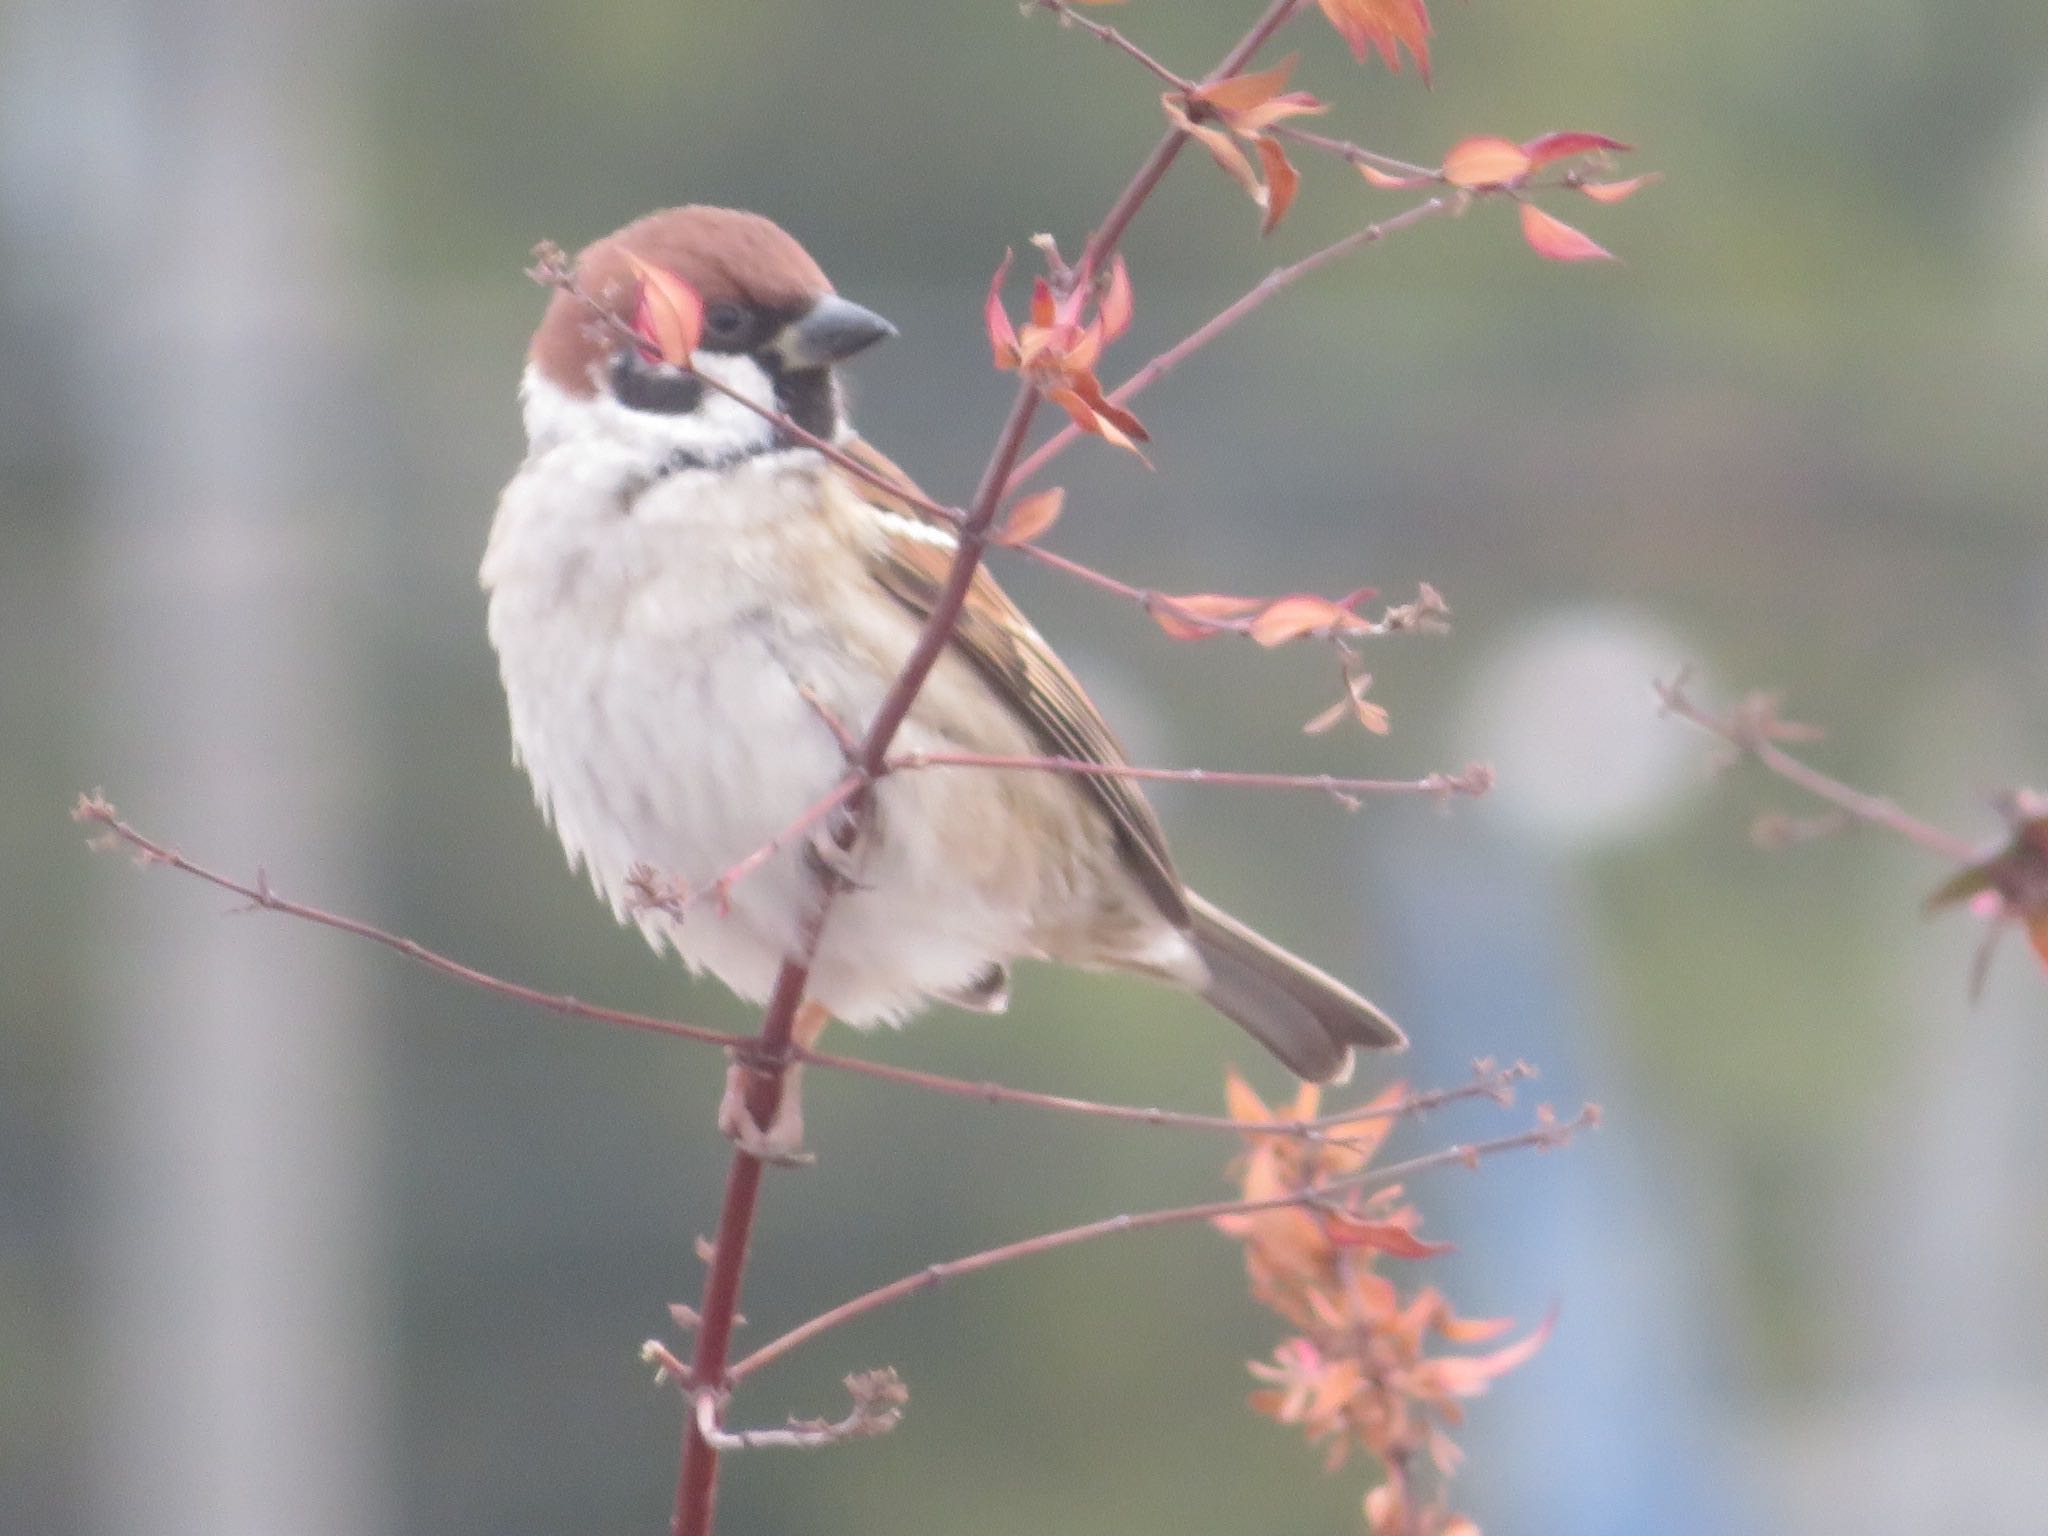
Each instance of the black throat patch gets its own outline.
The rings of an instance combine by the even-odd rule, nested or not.
[[[831,367],[789,369],[773,346],[746,354],[761,367],[771,383],[776,410],[802,431],[831,443],[843,428],[840,387]],[[667,415],[683,415],[698,411],[713,392],[696,374],[645,362],[635,351],[625,351],[614,362],[611,381],[613,395],[627,408]],[[761,454],[801,447],[800,439],[779,423],[766,441],[718,454],[678,448],[658,469],[659,476],[695,469],[723,469]]]

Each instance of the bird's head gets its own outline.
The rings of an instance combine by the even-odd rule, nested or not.
[[[821,268],[791,236],[765,217],[729,209],[687,205],[650,214],[585,248],[574,260],[575,292],[557,291],[531,343],[525,389],[528,430],[536,444],[594,435],[665,452],[675,467],[719,467],[788,445],[773,425],[703,383],[707,376],[829,441],[845,433],[835,365],[896,332],[882,316],[838,296]],[[701,307],[694,350],[682,356],[672,316],[678,299]]]

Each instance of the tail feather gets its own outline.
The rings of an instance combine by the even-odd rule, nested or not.
[[[1404,1033],[1374,1005],[1321,970],[1276,945],[1192,892],[1187,896],[1193,920],[1192,939],[1210,974],[1203,1000],[1243,1028],[1300,1077],[1323,1083],[1348,1075],[1353,1046],[1377,1050],[1406,1046]]]

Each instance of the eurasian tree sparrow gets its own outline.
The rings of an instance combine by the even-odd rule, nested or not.
[[[704,882],[775,838],[847,772],[833,718],[861,732],[900,671],[955,554],[951,531],[856,478],[693,375],[714,379],[909,485],[847,425],[834,366],[894,332],[881,317],[840,297],[808,253],[772,222],[746,212],[687,206],[650,215],[591,245],[576,259],[576,293],[557,292],[534,336],[521,390],[529,453],[501,497],[481,572],[516,752],[566,850],[619,915],[750,1001],[763,1001],[821,895],[820,856],[800,838],[733,886],[724,904],[699,903],[680,916],[635,900],[636,870]],[[1347,1070],[1353,1046],[1398,1047],[1403,1035],[1374,1005],[1183,888],[1156,817],[1130,779],[1035,770],[940,768],[885,776],[816,949],[810,998],[854,1026],[901,1020],[936,999],[987,1011],[1005,1006],[1011,961],[1030,958],[1145,975],[1200,995],[1305,1079],[1330,1080]],[[897,751],[1124,761],[1119,745],[1073,676],[984,570],[977,575],[958,631],[897,736]],[[629,342],[648,267],[682,280],[703,302],[701,334],[684,370]]]

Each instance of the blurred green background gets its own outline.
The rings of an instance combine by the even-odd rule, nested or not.
[[[64,808],[90,785],[186,850],[546,988],[736,1027],[744,1012],[645,953],[566,871],[512,767],[473,574],[496,492],[521,452],[512,387],[542,297],[520,274],[535,239],[578,245],[652,206],[710,200],[770,213],[904,334],[857,368],[863,428],[939,494],[965,495],[1009,391],[987,368],[977,308],[1000,251],[1052,229],[1072,248],[1161,128],[1153,83],[1113,53],[1003,2],[715,5],[675,0],[17,0],[0,11],[0,1473],[0,1528],[27,1533],[624,1533],[663,1529],[679,1411],[634,1358],[671,1299],[693,1298],[727,1153],[710,1124],[722,1065],[706,1054],[535,1015],[175,879],[88,855]],[[1436,89],[1355,64],[1313,13],[1288,40],[1335,133],[1426,163],[1467,132],[1606,131],[1668,180],[1618,209],[1552,204],[1625,261],[1565,269],[1530,256],[1502,207],[1423,227],[1308,282],[1146,401],[1158,472],[1087,444],[1066,459],[1058,549],[1168,590],[1443,589],[1456,632],[1373,650],[1390,738],[1299,736],[1331,682],[1316,656],[1170,643],[1132,610],[1008,560],[1000,568],[1147,761],[1407,776],[1489,757],[1503,787],[1480,808],[1160,794],[1189,878],[1384,999],[1419,1042],[1402,1071],[1442,1083],[1476,1053],[1537,1061],[1547,1097],[1603,1100],[1611,1128],[1567,1153],[1418,1185],[1464,1311],[1563,1314],[1547,1352],[1475,1408],[1460,1499],[1494,1532],[2048,1530],[2048,1141],[2038,1116],[2048,992],[2017,950],[1969,1007],[1970,920],[1922,923],[1929,860],[1870,837],[1760,854],[1745,822],[1790,791],[1707,772],[1710,753],[1652,710],[1650,675],[1692,661],[1710,698],[1769,684],[1831,730],[1822,760],[1968,834],[1993,835],[1986,793],[2039,775],[2048,739],[2048,12],[2034,0],[1476,2],[1437,6]],[[1364,1485],[1243,1409],[1244,1362],[1275,1340],[1222,1239],[1195,1229],[1096,1247],[973,1280],[841,1333],[749,1388],[736,1418],[838,1411],[841,1373],[893,1362],[914,1392],[898,1435],[828,1455],[739,1457],[727,1470],[726,1531],[1351,1531]],[[817,1077],[807,1105],[819,1167],[772,1181],[746,1306],[761,1337],[872,1282],[1041,1227],[1218,1192],[1229,1145],[1194,1134],[1095,1127]],[[933,1069],[1121,1100],[1213,1107],[1226,1060],[1281,1086],[1215,1019],[1142,986],[1030,973],[1005,1020],[945,1015],[848,1047]],[[1272,241],[1213,167],[1190,155],[1132,232],[1136,363],[1284,260],[1403,204],[1324,162]],[[1246,8],[1143,0],[1108,14],[1185,71],[1217,57]],[[1403,1133],[1407,1151],[1503,1123],[1449,1115]]]

